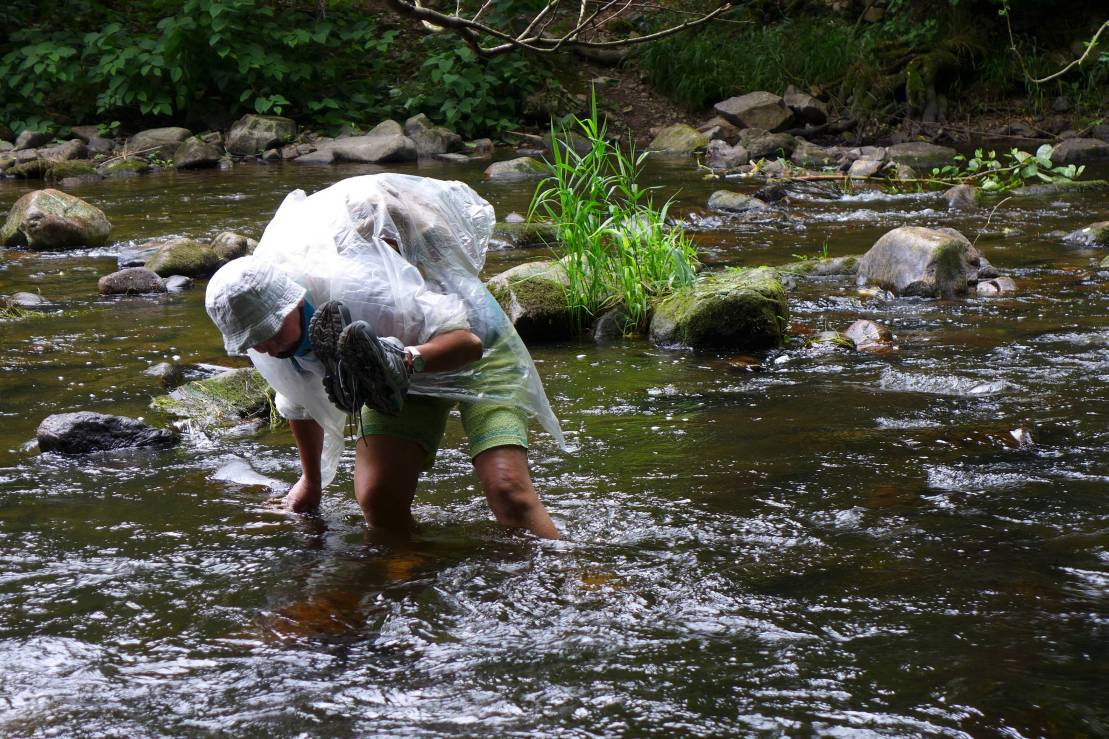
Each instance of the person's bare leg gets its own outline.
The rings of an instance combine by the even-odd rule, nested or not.
[[[557,539],[562,536],[539,499],[531,480],[527,462],[527,451],[524,447],[507,445],[492,448],[480,453],[473,461],[489,505],[499,523],[512,528],[524,528],[542,538]]]
[[[410,531],[414,525],[411,508],[419,475],[426,460],[427,452],[418,444],[408,440],[382,435],[370,435],[362,438],[357,444],[354,480],[355,495],[369,526],[399,533]]]
[[[317,511],[322,497],[320,458],[322,450],[324,433],[322,427],[313,420],[302,420],[290,419],[289,424],[297,446],[303,475],[290,489],[282,501],[286,509],[296,513],[307,513]]]

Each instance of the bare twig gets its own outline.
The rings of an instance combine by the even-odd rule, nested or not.
[[[686,22],[668,27],[647,35],[606,41],[590,41],[581,39],[581,35],[599,15],[622,3],[621,7],[603,20],[607,22],[635,5],[634,0],[609,0],[597,3],[597,8],[587,15],[589,0],[581,0],[575,25],[568,31],[558,36],[546,36],[545,31],[552,19],[552,12],[561,0],[550,0],[531,20],[521,33],[512,33],[477,20],[489,5],[488,1],[470,18],[463,16],[459,4],[454,13],[444,13],[426,7],[418,0],[389,0],[390,6],[399,13],[421,21],[426,25],[449,30],[460,36],[476,51],[485,56],[493,56],[517,49],[522,49],[539,53],[552,53],[564,48],[584,48],[605,49],[622,47],[654,41],[703,24],[732,8],[731,2],[724,2],[714,10]],[[481,38],[494,39],[498,43],[482,45]]]
[[[1007,27],[1011,49],[1017,57],[1019,63],[1027,79],[1036,84],[1042,84],[1062,76],[1073,68],[1083,64],[1096,47],[1099,37],[1109,26],[1109,20],[1105,21],[1087,44],[1086,51],[1081,56],[1053,74],[1040,78],[1033,77],[1017,47],[1010,17],[1011,11],[1006,2],[1004,15]]]

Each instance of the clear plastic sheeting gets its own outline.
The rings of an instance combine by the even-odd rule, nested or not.
[[[395,336],[410,346],[446,331],[467,327],[483,340],[483,358],[457,371],[414,374],[409,393],[446,398],[463,402],[490,401],[525,409],[565,448],[563,435],[546,397],[536,367],[510,321],[479,277],[496,218],[492,206],[465,184],[390,173],[349,178],[310,196],[298,189],[287,196],[266,229],[254,255],[276,265],[307,290],[307,297],[316,307],[333,298],[345,302],[355,320],[366,320],[380,336]],[[290,361],[248,351],[252,362],[282,397],[279,406],[292,417],[310,416],[323,426],[325,434],[322,468],[324,485],[333,479],[343,447],[347,417],[327,400],[320,376]]]

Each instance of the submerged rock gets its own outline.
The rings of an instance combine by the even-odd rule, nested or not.
[[[172,430],[154,428],[136,419],[90,412],[77,412],[51,415],[42,421],[36,433],[40,450],[44,452],[56,452],[66,454],[79,454],[133,447],[168,447],[178,442],[180,436]]]
[[[766,209],[770,206],[761,200],[755,197],[741,193],[723,190],[712,192],[706,206],[711,210],[720,212],[739,213]]]
[[[487,283],[488,288],[513,323],[521,338],[528,342],[552,341],[568,338],[576,334],[577,329],[567,302],[568,279],[564,268],[556,262],[541,261],[521,264],[491,278]]]
[[[25,194],[12,206],[5,224],[0,230],[0,245],[11,246],[23,246],[35,250],[56,249],[86,246],[98,246],[105,243],[112,227],[102,211],[81,199],[54,189],[45,189]]]
[[[1099,221],[1067,234],[1063,239],[1066,242],[1083,246],[1094,246],[1109,247],[1109,221]]]
[[[872,320],[860,319],[851,324],[843,334],[852,341],[857,349],[865,351],[886,349],[892,346],[893,336],[889,328]]]
[[[295,137],[297,128],[296,123],[287,117],[246,114],[234,123],[229,132],[226,145],[227,151],[232,154],[242,156],[254,155],[269,149],[283,145]]]
[[[101,295],[164,293],[167,289],[162,279],[153,271],[145,267],[133,267],[118,271],[102,277],[98,280],[98,290]]]
[[[819,332],[808,340],[807,345],[811,348],[823,350],[837,350],[855,351],[857,348],[856,344],[851,338],[840,332],[828,330]]]
[[[648,146],[648,150],[661,153],[680,154],[688,155],[698,150],[704,149],[709,143],[709,136],[685,124],[676,124],[660,130]]]
[[[11,307],[15,307],[29,309],[40,309],[50,305],[50,301],[40,294],[24,291],[20,291],[6,296],[0,296],[0,305]]]
[[[857,254],[848,256],[801,260],[776,267],[781,272],[801,276],[819,277],[842,276],[856,275],[860,258]]]
[[[169,292],[182,292],[193,288],[193,281],[190,277],[182,275],[172,275],[164,279],[165,288]]]
[[[967,295],[969,285],[978,281],[981,264],[981,254],[962,234],[951,228],[900,227],[884,234],[860,260],[856,281],[859,286],[871,285],[890,290],[899,296],[953,297]]]
[[[916,170],[929,170],[949,164],[958,153],[954,148],[923,142],[908,142],[890,146],[887,150],[888,159],[898,164],[906,165]]]
[[[538,160],[531,157],[520,157],[514,159],[492,163],[484,172],[484,179],[498,181],[508,181],[544,177],[550,174],[549,168]]]
[[[657,305],[650,326],[651,341],[664,346],[684,346],[696,349],[709,348],[762,349],[782,345],[789,316],[786,295],[779,272],[768,267],[715,273],[700,279],[692,286],[666,298]]]
[[[250,418],[270,418],[274,393],[259,372],[251,367],[228,371],[211,378],[189,382],[166,395],[155,397],[150,405],[153,409],[175,417],[188,419],[196,427],[203,428],[232,426]]]

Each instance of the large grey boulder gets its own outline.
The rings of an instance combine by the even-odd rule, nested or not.
[[[790,85],[783,97],[783,101],[786,107],[790,109],[798,120],[804,123],[815,125],[821,125],[827,122],[828,118],[827,104],[812,96],[796,90]]]
[[[181,170],[217,167],[223,154],[219,148],[197,137],[190,137],[181,143],[175,151],[173,158],[175,168]]]
[[[752,161],[765,158],[790,157],[796,145],[796,138],[786,133],[772,133],[762,128],[748,128],[741,131],[739,135],[739,144],[745,147]]]
[[[1083,164],[1102,161],[1109,159],[1109,143],[1093,138],[1072,138],[1063,141],[1056,145],[1052,151],[1050,159],[1054,165]]]
[[[41,422],[36,433],[40,450],[44,452],[56,452],[66,454],[79,454],[133,447],[168,447],[178,442],[180,436],[172,430],[154,428],[136,419],[90,412],[77,412],[51,415]]]
[[[98,281],[98,292],[103,295],[164,293],[167,289],[161,277],[146,267],[134,267],[121,270],[101,277]]]
[[[746,149],[740,144],[732,146],[722,139],[711,140],[705,150],[705,165],[714,169],[733,169],[749,162],[750,157]]]
[[[498,181],[510,181],[545,177],[550,174],[549,168],[537,159],[530,157],[520,157],[514,159],[496,162],[487,167],[484,172],[484,179]]]
[[[683,346],[695,348],[763,349],[781,345],[784,339],[788,318],[787,298],[779,273],[769,267],[743,270],[728,270],[699,279],[692,286],[670,296],[656,306],[650,327],[651,340],[661,346]]]
[[[577,332],[567,301],[568,278],[563,267],[555,261],[541,261],[521,264],[491,278],[487,283],[488,288],[513,323],[517,331],[526,342],[554,341],[571,337]]]
[[[887,150],[888,159],[895,163],[908,166],[919,171],[926,170],[950,164],[958,152],[953,148],[925,142],[907,142],[890,146]]]
[[[965,296],[978,280],[983,263],[982,255],[960,232],[949,228],[901,227],[884,234],[860,260],[856,280],[858,286],[876,286],[901,296],[950,297]]]
[[[295,137],[297,129],[296,123],[291,119],[279,116],[246,114],[232,125],[227,138],[226,149],[229,153],[240,156],[247,156],[260,153],[268,149],[281,146]]]
[[[224,258],[209,244],[186,238],[174,238],[166,240],[158,240],[144,244],[138,248],[142,251],[156,246],[156,251],[146,259],[145,267],[163,277],[174,275],[182,275],[192,277],[209,277],[230,259]]]
[[[58,249],[85,246],[98,246],[105,243],[112,227],[102,211],[81,199],[54,189],[46,189],[27,193],[12,206],[5,224],[0,230],[0,246],[22,246],[35,250]]]
[[[398,122],[386,119],[365,135],[336,140],[320,147],[321,151],[325,149],[330,150],[334,162],[379,163],[413,161],[417,160],[417,150],[415,142],[406,135]],[[318,152],[307,157],[315,156]]]
[[[1063,240],[1068,243],[1084,246],[1109,247],[1109,221],[1099,221],[1091,224],[1087,226],[1067,234]]]
[[[189,138],[192,134],[188,129],[177,127],[164,127],[141,131],[130,137],[126,143],[126,150],[133,155],[138,155],[149,158],[157,157],[164,160],[172,159],[180,143]]]
[[[441,126],[434,125],[426,115],[419,114],[408,119],[404,126],[404,134],[410,138],[415,144],[418,157],[431,157],[435,155],[461,151],[463,147],[463,141],[461,136],[448,128]]]
[[[793,114],[786,106],[781,97],[765,91],[758,91],[727,99],[714,105],[714,109],[726,120],[740,128],[760,128],[773,132],[789,128],[793,122]]]
[[[709,136],[685,124],[680,123],[661,129],[647,147],[650,151],[669,154],[688,155],[698,150],[704,149],[709,144]]]
[[[755,197],[741,193],[719,190],[712,193],[706,206],[711,210],[721,212],[736,213],[763,210],[769,207],[766,203]]]

